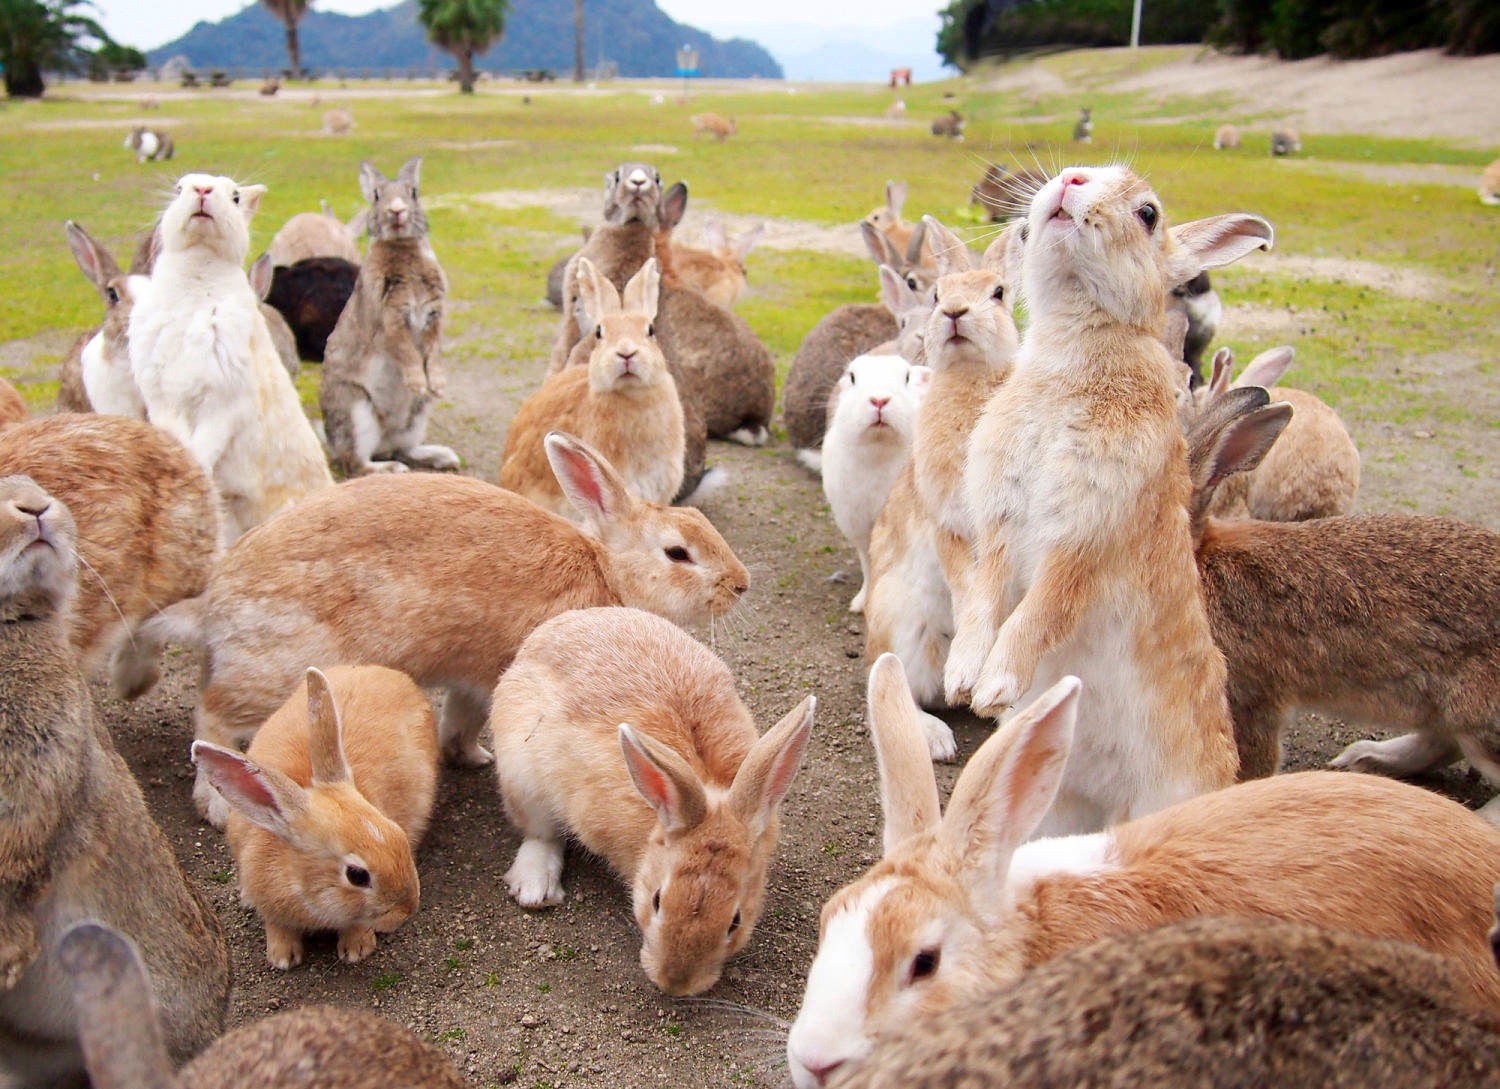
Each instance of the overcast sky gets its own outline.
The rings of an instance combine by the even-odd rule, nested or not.
[[[719,34],[750,31],[755,25],[797,23],[831,28],[888,24],[915,18],[932,17],[942,0],[863,0],[858,4],[833,3],[828,0],[756,0],[751,4],[730,4],[722,0],[657,0],[659,7],[678,21]],[[118,40],[147,50],[174,39],[200,21],[217,21],[245,7],[245,0],[96,0],[103,25]],[[393,0],[312,0],[318,10],[360,13],[393,5]]]

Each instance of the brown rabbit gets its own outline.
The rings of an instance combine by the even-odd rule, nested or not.
[[[100,414],[63,414],[31,420],[0,433],[0,475],[26,474],[69,507],[78,526],[79,586],[67,622],[73,646],[86,669],[97,665],[120,635],[163,608],[204,592],[217,557],[220,528],[218,502],[210,481],[187,449],[165,432],[142,421]]]
[[[1413,731],[1393,740],[1355,742],[1332,762],[1335,767],[1405,775],[1441,767],[1463,755],[1494,786],[1500,782],[1500,534],[1452,519],[1393,515],[1348,516],[1291,523],[1219,520],[1208,516],[1217,488],[1228,475],[1253,468],[1288,423],[1290,405],[1269,404],[1263,388],[1232,389],[1189,436],[1189,457],[1194,487],[1190,509],[1198,564],[1211,627],[1228,663],[1228,692],[1243,779],[1272,774],[1278,765],[1281,727],[1299,707]],[[1486,805],[1481,814],[1500,824],[1500,799]]]
[[[1112,936],[1033,969],[1014,984],[939,1017],[921,1018],[876,1046],[869,1058],[829,1080],[838,1089],[948,1089],[957,1085],[1012,1089],[1043,1085],[1085,1089],[1238,1089],[1249,1086],[1295,1086],[1301,1089],[1484,1089],[1500,1082],[1500,1018],[1474,1008],[1450,960],[1402,942],[1372,939],[1324,928],[1264,919],[1207,918],[1146,932]]]
[[[135,946],[120,933],[92,921],[70,927],[60,945],[59,960],[71,980],[73,1003],[79,1012],[81,1043],[93,1089],[308,1089],[311,1069],[318,1089],[468,1089],[468,1084],[441,1053],[406,1029],[368,1011],[328,1005],[299,1007],[239,1027],[216,1041],[175,1075],[162,1039],[160,1019],[151,1002],[151,984]]]
[[[695,136],[704,135],[711,135],[721,142],[737,132],[737,126],[734,118],[725,118],[716,113],[708,112],[692,116],[691,121]]]
[[[131,373],[127,336],[132,298],[129,277],[123,274],[111,254],[80,226],[68,220],[64,229],[71,252],[83,274],[98,290],[105,305],[105,321],[99,329],[81,337],[61,366],[58,408],[71,412],[105,412],[145,420],[146,408]]]
[[[67,507],[23,475],[0,478],[0,684],[0,797],[5,805],[0,838],[0,1083],[12,1089],[45,1089],[78,1083],[84,1069],[78,1042],[79,1021],[56,950],[65,928],[80,918],[95,918],[134,937],[150,970],[167,1046],[178,1060],[198,1050],[222,1029],[229,989],[228,955],[217,918],[182,876],[167,840],[153,823],[140,790],[96,715],[65,625],[67,604],[74,590],[77,538]]]
[[[149,688],[162,647],[169,640],[198,648],[205,666],[195,724],[197,737],[227,747],[252,732],[287,698],[311,662],[376,663],[405,672],[420,685],[448,688],[440,727],[447,757],[475,766],[491,759],[477,743],[494,686],[527,634],[541,622],[566,609],[618,604],[646,608],[681,624],[700,624],[729,611],[749,586],[748,572],[701,512],[636,500],[607,461],[575,438],[555,433],[547,438],[549,458],[583,519],[582,528],[496,486],[475,479],[424,474],[383,475],[346,482],[298,505],[227,551],[203,596],[169,608],[142,626],[132,644],[121,647],[114,663],[118,689],[132,695]],[[194,792],[200,808],[220,825],[226,812],[201,778]]]

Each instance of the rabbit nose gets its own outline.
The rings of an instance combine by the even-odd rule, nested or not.
[[[942,312],[947,317],[951,319],[956,319],[963,316],[968,313],[969,309],[968,305],[960,305],[956,306],[950,305],[944,307]]]
[[[882,409],[889,404],[891,399],[890,397],[878,398],[872,397],[870,400],[871,405],[878,409]]]
[[[649,179],[643,170],[637,169],[628,176],[628,183],[638,189],[644,188]]]
[[[1064,189],[1071,185],[1082,185],[1087,183],[1088,177],[1085,173],[1076,171],[1064,175],[1062,179],[1062,184]]]
[[[212,191],[213,186],[194,186],[194,191],[201,197],[209,195]]]
[[[803,1066],[814,1079],[819,1086],[826,1085],[829,1077],[844,1064],[843,1060],[838,1060],[826,1065],[818,1066]]]

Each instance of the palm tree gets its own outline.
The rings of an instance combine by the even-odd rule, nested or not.
[[[574,46],[575,59],[574,82],[581,83],[584,79],[584,17],[583,0],[573,0]]]
[[[462,93],[473,93],[474,77],[473,58],[476,53],[482,53],[502,37],[510,0],[420,0],[419,19],[426,29],[429,40],[455,57],[459,64],[460,89]]]
[[[262,3],[286,26],[286,43],[292,76],[297,78],[302,72],[298,31],[298,23],[310,5],[311,0],[262,0]]]
[[[77,70],[89,55],[80,40],[92,38],[107,46],[114,44],[109,36],[95,20],[70,9],[93,7],[87,0],[0,0],[0,65],[4,70],[5,93],[11,97],[40,97],[44,90],[42,70]]]

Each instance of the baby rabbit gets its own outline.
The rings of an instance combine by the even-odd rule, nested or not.
[[[1333,761],[1334,767],[1407,775],[1441,767],[1464,755],[1491,784],[1500,785],[1500,610],[1500,534],[1448,518],[1378,515],[1322,518],[1304,522],[1221,521],[1210,516],[1216,491],[1232,472],[1253,469],[1292,417],[1289,404],[1267,404],[1268,394],[1258,386],[1231,390],[1189,434],[1188,454],[1194,489],[1189,509],[1203,591],[1214,636],[1228,663],[1228,690],[1242,778],[1271,775],[1279,764],[1281,727],[1299,707],[1413,731],[1389,741],[1356,741]],[[1500,824],[1500,800],[1492,800],[1481,814]]]
[[[424,443],[430,409],[446,386],[440,355],[447,282],[429,240],[427,219],[419,199],[420,156],[406,162],[395,180],[389,180],[367,161],[361,164],[360,185],[371,207],[368,223],[371,244],[352,294],[327,342],[319,401],[334,463],[345,476],[419,468],[437,470],[458,469],[460,457],[449,447]]]
[[[213,479],[225,508],[225,538],[229,542],[291,503],[332,483],[321,445],[302,410],[298,395],[271,341],[267,326],[243,269],[249,238],[248,225],[265,187],[239,185],[229,178],[190,173],[181,179],[160,223],[160,251],[147,281],[132,280],[135,303],[127,328],[132,371],[152,422],[183,442]]]
[[[830,424],[822,446],[822,482],[836,524],[858,554],[862,576],[861,587],[849,606],[850,612],[863,612],[870,582],[869,549],[870,534],[897,476],[909,460],[917,407],[931,380],[932,373],[926,366],[913,366],[898,355],[866,355],[852,360],[830,406]]]
[[[698,994],[717,983],[727,958],[743,948],[761,915],[767,871],[777,841],[779,808],[806,753],[816,700],[810,696],[759,738],[749,711],[736,694],[734,676],[716,656],[667,620],[629,608],[596,608],[565,613],[536,628],[495,690],[490,721],[500,787],[507,814],[526,836],[505,879],[512,895],[524,908],[561,904],[565,837],[604,857],[614,871],[631,885],[635,916],[643,934],[641,965],[656,986],[669,995]]]
[[[1143,934],[1115,935],[1034,968],[1015,983],[943,1016],[920,1019],[877,1045],[869,1060],[831,1080],[840,1089],[943,1089],[954,1086],[1067,1086],[1071,1089],[1236,1089],[1247,1086],[1296,1086],[1302,1089],[1432,1089],[1481,1089],[1500,1082],[1500,1020],[1474,1009],[1451,962],[1402,942],[1380,941],[1316,927],[1268,920],[1209,918],[1180,923]]]
[[[552,467],[584,520],[579,527],[506,490],[474,479],[424,474],[378,475],[345,483],[294,508],[226,552],[203,595],[168,608],[141,626],[133,643],[121,646],[113,663],[117,690],[135,696],[155,683],[158,657],[167,641],[193,646],[205,664],[195,722],[196,737],[227,747],[250,734],[288,697],[311,662],[374,663],[401,670],[425,687],[446,686],[440,737],[449,760],[476,766],[491,759],[478,742],[495,684],[531,629],[567,609],[620,604],[646,608],[687,626],[726,614],[749,587],[749,573],[700,510],[648,503],[633,496],[607,461],[574,437],[555,432],[545,440]],[[201,812],[220,825],[228,813],[201,775],[194,792]]]
[[[442,1054],[406,1029],[368,1011],[327,1005],[299,1007],[237,1028],[216,1041],[174,1076],[170,1058],[162,1044],[160,1020],[151,1000],[151,985],[137,949],[124,935],[95,922],[78,922],[62,936],[58,958],[71,983],[73,1004],[79,1012],[81,1044],[94,1089],[298,1089],[467,1089],[467,1084]]]
[[[648,260],[624,288],[624,300],[586,257],[576,263],[581,303],[595,325],[588,367],[571,367],[546,380],[519,408],[509,427],[499,477],[500,485],[564,516],[574,512],[549,465],[542,441],[547,431],[564,430],[588,442],[616,468],[632,493],[649,502],[670,503],[683,484],[684,417],[677,388],[655,335],[659,280],[656,260]]]
[[[902,220],[902,211],[909,189],[904,181],[888,180],[885,187],[885,205],[873,210],[865,216],[863,221],[885,236],[896,250],[903,252],[907,250],[914,230],[914,226]]]
[[[895,657],[883,656],[872,669],[870,703],[884,821],[883,859],[824,906],[819,947],[787,1046],[793,1083],[801,1089],[819,1085],[840,1065],[855,1066],[884,1037],[918,1018],[961,1009],[1046,962],[1112,934],[1143,931],[1196,916],[1268,917],[1410,942],[1450,959],[1460,1002],[1500,1014],[1500,980],[1486,935],[1493,921],[1493,887],[1500,872],[1500,832],[1459,805],[1425,790],[1372,776],[1310,772],[1263,779],[1204,794],[1102,833],[1042,840],[1031,840],[1066,772],[1081,689],[1077,678],[1065,678],[1002,724],[965,765],[941,816],[937,786],[914,705]]]
[[[98,290],[106,306],[103,327],[79,341],[61,367],[58,407],[63,411],[108,413],[144,420],[148,413],[132,374],[127,334],[132,304],[131,278],[123,274],[111,254],[80,226],[68,220],[65,231],[69,247],[81,271]]]
[[[0,432],[0,474],[26,474],[68,507],[76,522],[78,559],[83,568],[66,626],[83,669],[90,670],[104,658],[119,636],[162,608],[204,592],[218,554],[219,514],[216,492],[193,456],[171,435],[142,421],[107,415],[66,413],[32,420]]]
[[[193,759],[231,809],[226,832],[239,872],[242,903],[257,909],[265,925],[267,960],[282,971],[302,962],[304,932],[337,928],[339,959],[353,964],[375,951],[377,933],[393,933],[417,910],[420,888],[414,855],[431,817],[438,777],[439,749],[433,713],[425,695],[405,674],[378,666],[346,666],[323,672],[309,667],[304,685],[259,729],[245,754],[198,740],[192,747]]]
[[[0,794],[4,810],[0,841],[0,1083],[12,1089],[47,1089],[76,1082],[83,1072],[76,1016],[56,948],[64,930],[78,918],[96,918],[134,937],[151,972],[166,1045],[178,1060],[198,1050],[221,1030],[228,1000],[229,959],[217,918],[183,878],[167,840],[152,821],[139,788],[96,715],[70,642],[66,613],[75,584],[77,537],[67,507],[23,475],[0,478],[0,671]]]

